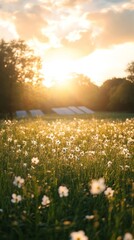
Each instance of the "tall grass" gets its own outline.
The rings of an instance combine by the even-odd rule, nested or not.
[[[133,210],[134,197],[134,118],[124,120],[96,119],[91,119],[69,118],[67,119],[37,119],[5,121],[0,121],[0,226],[0,239],[15,240],[41,239],[52,240],[66,240],[71,238],[71,233],[82,230],[90,240],[109,240],[122,239],[127,232],[133,234],[134,224],[134,208]],[[105,188],[101,191],[98,186],[96,189],[97,193],[92,193],[93,180],[103,179]],[[67,196],[61,197],[58,191],[60,186],[64,186],[69,191]],[[14,182],[19,175],[25,181],[19,187]],[[17,202],[12,202],[12,194],[21,195],[21,200]],[[47,196],[50,202],[49,204],[42,203],[43,195]],[[111,188],[112,194],[107,195],[106,189]],[[79,240],[85,239],[81,237]]]

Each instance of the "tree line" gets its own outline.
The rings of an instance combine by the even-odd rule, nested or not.
[[[41,108],[44,111],[49,112],[52,107],[61,106],[66,106],[73,105],[77,106],[82,105],[86,106],[96,111],[117,111],[134,112],[134,61],[130,62],[126,68],[128,75],[124,78],[114,78],[106,80],[100,87],[96,86],[88,77],[81,74],[74,74],[66,85],[62,86],[57,86],[55,85],[50,88],[47,88],[42,85],[43,77],[41,73],[42,65],[41,58],[35,54],[34,50],[27,45],[24,41],[20,40],[15,40],[8,42],[1,40],[0,43],[0,116],[8,115],[12,118],[15,111],[25,109],[25,110]]]

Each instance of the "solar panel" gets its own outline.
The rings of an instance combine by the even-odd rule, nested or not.
[[[52,110],[56,113],[60,115],[69,115],[74,114],[74,112],[68,108],[63,107],[61,108],[52,108]]]
[[[79,106],[78,108],[84,112],[85,113],[90,114],[95,112],[90,109],[84,106]]]
[[[28,117],[28,115],[26,111],[24,110],[18,110],[20,111],[16,111],[16,114],[17,118],[23,118]]]
[[[40,110],[39,109],[33,110],[34,109],[30,110],[29,111],[33,117],[44,116],[44,113]]]
[[[74,113],[79,114],[84,114],[84,112],[78,108],[74,106],[69,106],[68,108],[72,110]]]

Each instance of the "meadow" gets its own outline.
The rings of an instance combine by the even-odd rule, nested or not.
[[[62,118],[50,117],[34,119],[15,120],[1,120],[0,123],[0,240],[38,240],[42,239],[49,240],[132,240],[134,236],[134,148],[134,118],[130,116],[118,118],[115,116],[111,118],[107,115],[99,115],[91,117],[86,116],[85,118],[77,117]]]

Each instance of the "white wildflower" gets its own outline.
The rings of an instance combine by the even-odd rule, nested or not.
[[[37,141],[33,140],[31,142],[33,145],[37,145]]]
[[[60,140],[56,140],[56,145],[60,145],[61,141],[60,143]]]
[[[91,194],[98,194],[102,193],[105,189],[106,187],[104,178],[100,178],[99,180],[93,179],[91,183],[91,189],[90,190]]]
[[[110,161],[108,161],[107,165],[109,168],[112,164],[112,162]]]
[[[123,240],[133,240],[133,237],[131,233],[127,232],[126,234],[125,232],[125,236],[124,234]]]
[[[33,157],[31,160],[32,164],[33,164],[37,165],[39,162],[39,161],[38,157]]]
[[[42,205],[47,207],[50,203],[50,201],[49,196],[48,198],[45,194],[42,199]]]
[[[69,189],[65,186],[60,186],[58,189],[59,196],[62,197],[67,197],[69,192]]]
[[[12,138],[9,137],[7,140],[8,142],[12,142]]]
[[[11,202],[14,203],[18,203],[18,202],[22,201],[22,199],[21,195],[17,195],[14,193],[13,192]]]
[[[15,178],[13,182],[14,185],[20,188],[21,188],[24,183],[24,179],[19,176],[15,176]]]
[[[105,190],[104,194],[108,197],[106,198],[112,198],[114,193],[114,189],[113,191],[111,187],[109,187]]]
[[[81,231],[73,232],[70,234],[71,240],[88,240],[88,237],[86,236],[84,231],[80,230]]]

